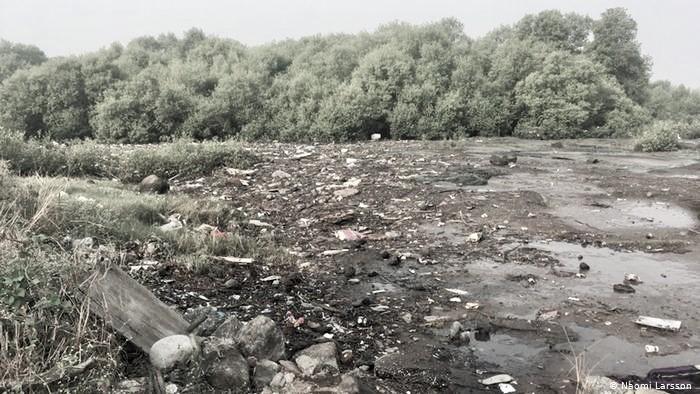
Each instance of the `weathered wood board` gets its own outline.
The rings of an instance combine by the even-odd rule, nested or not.
[[[150,291],[117,267],[110,265],[99,267],[85,283],[90,304],[91,311],[97,314],[116,330],[147,353],[153,344],[160,339],[170,335],[187,334],[189,324],[179,313],[166,305],[154,296]]]

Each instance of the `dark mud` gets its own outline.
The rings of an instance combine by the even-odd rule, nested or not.
[[[240,226],[245,233],[272,238],[289,253],[284,263],[224,264],[199,277],[173,264],[163,263],[155,275],[144,279],[160,298],[183,309],[208,304],[246,320],[261,313],[283,323],[288,313],[306,318],[302,327],[285,326],[290,352],[307,346],[323,335],[336,341],[340,350],[351,349],[354,356],[342,369],[366,368],[376,376],[364,382],[367,392],[489,392],[478,380],[503,372],[516,378],[518,392],[575,392],[574,358],[584,359],[587,372],[599,375],[643,375],[651,368],[700,363],[695,349],[700,345],[699,295],[694,291],[700,277],[698,234],[699,185],[693,177],[700,156],[693,149],[661,155],[634,154],[624,142],[595,140],[566,142],[554,151],[547,142],[512,140],[472,140],[463,142],[383,142],[352,145],[252,145],[248,147],[265,160],[235,182],[225,171],[192,185],[182,181],[173,191],[226,200],[245,217],[270,223],[271,227]],[[632,322],[640,315],[683,320],[681,331],[676,333],[641,328]],[[631,272],[642,278],[634,294],[616,294],[611,287]],[[518,152],[515,166],[493,167],[488,160],[490,153]],[[362,241],[340,241],[334,233],[347,227],[364,235]],[[470,342],[450,340],[449,330],[454,321],[460,322]],[[341,198],[335,191],[356,188],[358,193]],[[646,344],[659,345],[659,353],[646,354]],[[277,169],[288,173],[290,177],[272,177]],[[591,266],[589,271],[578,272],[581,261]],[[279,282],[260,280],[278,274]],[[467,239],[478,232],[478,243]],[[223,285],[232,278],[236,286]]]

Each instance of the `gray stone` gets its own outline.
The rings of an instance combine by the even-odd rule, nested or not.
[[[187,321],[191,323],[206,315],[206,319],[201,323],[193,333],[198,336],[205,337],[213,334],[217,328],[221,326],[225,319],[225,315],[211,307],[202,307],[204,306],[191,309],[185,312],[184,317]]]
[[[280,366],[276,363],[272,361],[268,360],[261,360],[257,362],[254,370],[253,379],[256,388],[260,388],[264,387],[269,384],[277,373],[280,372]]]
[[[449,331],[449,337],[451,340],[455,340],[459,339],[459,335],[462,331],[463,328],[460,322],[456,321],[452,323],[452,324]]]
[[[283,369],[287,372],[291,372],[295,374],[296,375],[302,375],[302,373],[294,362],[287,360],[279,360],[278,362]]]
[[[142,180],[139,185],[139,191],[143,193],[151,193],[164,194],[168,192],[170,187],[167,181],[155,175],[149,175]]]
[[[168,370],[180,363],[188,361],[198,349],[196,341],[192,338],[186,335],[173,335],[161,339],[153,344],[149,352],[150,361],[153,366],[162,370]]]
[[[204,342],[202,349],[202,359],[201,366],[206,380],[213,388],[221,390],[230,390],[234,392],[247,392],[250,384],[249,371],[248,363],[238,350],[234,340],[211,337]]]
[[[304,375],[309,376],[316,374],[323,371],[334,373],[339,370],[336,357],[337,351],[336,346],[334,342],[327,342],[316,345],[313,345],[297,353],[294,360]]]
[[[215,330],[212,335],[216,337],[222,338],[226,338],[234,340],[237,340],[237,338],[243,325],[235,316],[230,316],[221,324]]]
[[[264,316],[259,316],[244,324],[237,336],[241,351],[246,356],[254,356],[258,359],[267,359],[276,361],[284,357],[285,351],[285,342],[283,334],[274,321],[268,317]]]

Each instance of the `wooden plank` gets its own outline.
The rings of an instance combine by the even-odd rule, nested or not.
[[[148,289],[137,282],[116,266],[108,265],[102,265],[96,270],[85,283],[89,286],[87,290],[91,311],[97,314],[116,330],[147,353],[153,344],[160,339],[171,335],[186,334],[189,323],[176,311],[169,307],[154,296]]]

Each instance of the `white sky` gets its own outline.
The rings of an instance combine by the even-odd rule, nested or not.
[[[116,1],[94,0],[0,0],[0,37],[11,41],[37,45],[50,56],[76,54],[98,49],[116,41],[124,43],[138,36],[173,32],[179,35],[192,27],[200,27],[205,33],[235,39],[245,44],[254,44],[321,33],[371,31],[381,24],[396,20],[418,23],[434,21],[444,17],[454,17],[463,22],[467,36],[478,37],[500,25],[513,23],[526,14],[554,8],[567,12],[572,11],[596,17],[607,8],[619,6],[627,8],[638,23],[640,40],[643,52],[653,57],[653,77],[700,88],[700,53],[696,34],[700,33],[700,2],[691,0],[619,0],[615,1],[593,0],[481,0],[345,0],[233,0],[225,1],[203,0],[195,1],[173,0],[124,0]]]

